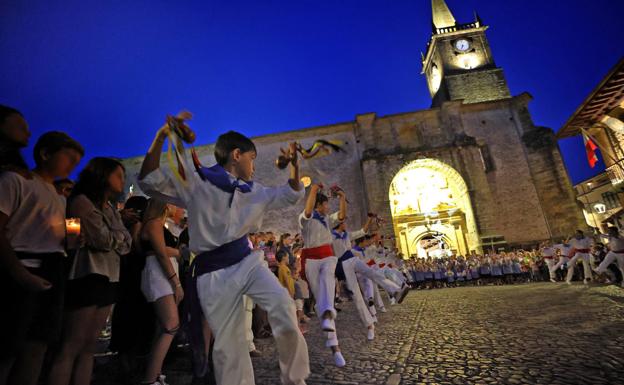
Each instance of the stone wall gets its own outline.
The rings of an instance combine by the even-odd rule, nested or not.
[[[488,69],[455,75],[446,75],[445,80],[449,94],[450,100],[463,100],[467,103],[476,103],[501,99],[510,98],[511,96],[502,69]]]
[[[475,104],[464,104],[460,101],[447,102],[438,108],[380,117],[373,113],[358,115],[354,121],[254,138],[258,151],[255,180],[266,185],[279,185],[287,182],[288,173],[277,169],[273,164],[280,147],[294,140],[310,146],[316,138],[344,140],[346,151],[302,164],[302,174],[321,180],[326,186],[337,182],[347,193],[349,201],[348,223],[351,228],[360,227],[369,211],[377,212],[387,219],[384,228],[387,234],[393,234],[389,200],[389,188],[393,178],[399,170],[413,160],[421,158],[434,158],[452,167],[463,177],[467,186],[478,232],[482,236],[501,235],[510,244],[525,244],[568,233],[582,223],[581,214],[575,204],[574,195],[557,147],[535,147],[530,133],[536,132],[526,106],[530,97],[522,95],[515,98]],[[266,214],[264,226],[267,231],[298,233],[297,218],[303,207],[302,201],[296,206]],[[142,157],[125,160],[129,173],[128,185],[134,183]],[[203,164],[213,164],[212,146],[200,146],[198,150]],[[333,199],[332,206],[337,210],[337,202]],[[164,156],[162,166],[167,167]]]

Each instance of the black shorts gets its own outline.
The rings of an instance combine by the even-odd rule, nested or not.
[[[49,289],[41,292],[29,292],[19,285],[5,272],[0,273],[0,301],[3,311],[0,320],[0,356],[14,355],[26,341],[37,341],[50,344],[59,340],[61,331],[65,282],[64,268],[65,256],[61,253],[35,254],[17,253],[20,259],[39,259],[43,262],[39,268],[26,268],[32,273],[47,280],[53,286]]]
[[[99,274],[88,274],[90,275],[67,281],[66,298],[65,296],[66,308],[69,310],[92,306],[101,307],[112,305],[117,301],[118,289],[118,282],[110,282],[109,277]]]

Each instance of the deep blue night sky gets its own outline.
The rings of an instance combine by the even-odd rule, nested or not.
[[[86,145],[87,159],[98,154],[122,157],[143,155],[165,114],[187,108],[197,115],[191,126],[198,132],[198,144],[212,142],[220,132],[233,129],[256,135],[353,120],[356,113],[375,112],[382,115],[429,108],[430,100],[424,78],[420,73],[420,52],[424,50],[431,32],[430,0],[254,1],[56,1],[3,0],[0,4],[0,103],[16,107],[25,114],[33,132],[32,144],[42,132],[53,129],[66,131]],[[621,16],[624,12],[624,0],[552,1],[446,0],[459,22],[472,21],[474,9],[491,28],[488,33],[496,63],[504,68],[513,95],[528,91],[535,97],[530,107],[536,124],[558,129],[624,53],[621,39]],[[575,183],[599,171],[588,168],[580,139],[560,141],[566,162]]]

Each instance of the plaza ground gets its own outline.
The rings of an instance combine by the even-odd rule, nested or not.
[[[402,305],[388,307],[388,312],[380,315],[376,340],[370,343],[366,339],[366,333],[351,303],[345,303],[337,321],[338,335],[348,365],[341,369],[335,367],[328,349],[324,348],[324,338],[315,319],[310,323],[306,335],[309,349],[312,373],[306,384],[368,384],[372,385],[399,384],[407,385],[424,383],[455,384],[475,383],[484,384],[609,384],[624,383],[624,290],[615,286],[538,283],[518,285],[452,288],[424,291],[412,291]],[[258,340],[256,345],[264,356],[253,359],[257,385],[276,385],[280,383],[276,348],[270,338]],[[190,363],[184,350],[171,353],[166,364],[167,381],[172,385],[192,384]],[[115,357],[97,367],[95,381],[97,385],[125,383],[114,374]]]

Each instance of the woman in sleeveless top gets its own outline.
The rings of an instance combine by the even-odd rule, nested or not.
[[[180,255],[177,247],[177,239],[164,227],[167,214],[167,203],[152,198],[148,203],[144,217],[144,221],[140,236],[141,246],[146,257],[145,266],[142,273],[141,288],[147,300],[153,304],[160,326],[158,334],[150,353],[144,378],[144,384],[160,384],[164,382],[164,377],[161,373],[162,366],[164,359],[176,333],[180,327],[180,323],[177,306],[182,299],[184,295],[178,274],[178,263],[176,258]]]

